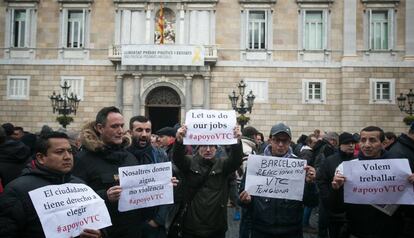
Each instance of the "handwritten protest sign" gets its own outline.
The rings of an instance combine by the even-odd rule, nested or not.
[[[409,164],[407,159],[391,159],[389,160],[358,160],[348,161],[343,163],[343,173],[346,178],[346,182],[344,184],[344,201],[347,203],[362,204],[414,204],[414,190],[413,185],[409,183],[407,179],[411,172]]]
[[[39,188],[29,192],[30,197],[40,220],[42,227],[46,237],[51,238],[59,237],[66,238],[78,236],[85,228],[98,229],[112,225],[109,214],[104,202],[91,188],[86,185],[82,184],[67,183],[60,185],[51,185]]]
[[[171,162],[166,162],[164,163],[160,163],[136,166],[120,167],[119,170],[120,185],[122,189],[118,207],[119,211],[127,211],[135,209],[173,203],[173,186],[171,182],[172,174],[172,167]]]
[[[201,110],[191,110],[186,113],[186,119],[185,123],[187,126],[187,132],[184,138],[183,144],[188,145],[221,145],[236,144],[237,140],[234,136],[233,130],[236,125],[236,116],[235,111]]]
[[[306,164],[305,160],[267,156],[249,155],[248,159],[246,181],[245,190],[249,192],[252,195],[264,197],[289,199],[302,201],[305,178],[305,172],[304,168]]]

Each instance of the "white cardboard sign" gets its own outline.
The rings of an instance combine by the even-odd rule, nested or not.
[[[156,206],[166,204],[171,204],[174,202],[173,195],[173,186],[171,181],[172,175],[172,167],[171,162],[160,163],[136,166],[120,167],[119,170],[120,185],[122,190],[119,202],[118,210],[122,212],[140,208]]]
[[[183,142],[184,145],[222,145],[237,144],[237,138],[234,138],[234,133],[233,131],[237,123],[235,111],[231,110],[226,111],[214,110],[191,110],[186,113],[186,119],[185,124],[187,127],[187,132]]]
[[[343,173],[346,178],[346,182],[344,184],[344,201],[347,203],[362,204],[414,204],[414,187],[407,179],[411,172],[409,164],[407,159],[386,159],[382,160],[356,160],[343,162]]]
[[[91,188],[83,184],[68,183],[60,185],[51,185],[42,187],[29,192],[30,197],[40,220],[42,227],[46,237],[51,238],[59,237],[66,238],[78,236],[85,228],[96,229],[107,227],[112,225],[109,213],[103,200]]]
[[[305,160],[290,158],[285,158],[269,156],[249,155],[247,165],[247,170],[245,190],[249,192],[251,195],[264,197],[288,199],[302,201],[303,197],[305,178],[305,172],[304,167],[307,165]]]

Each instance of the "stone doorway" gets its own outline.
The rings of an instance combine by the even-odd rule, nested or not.
[[[169,126],[172,127],[176,124],[180,122],[180,109],[181,101],[179,96],[177,92],[171,88],[165,86],[161,86],[151,90],[146,98],[145,109],[145,115],[151,120],[152,124],[152,131],[155,132],[163,127]]]

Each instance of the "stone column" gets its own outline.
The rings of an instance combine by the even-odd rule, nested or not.
[[[406,0],[408,1],[405,1],[406,6],[405,23],[405,59],[408,60],[414,60],[414,29],[413,25],[414,21],[414,1]]]
[[[355,57],[357,56],[356,41],[356,18],[357,4],[357,0],[344,0],[344,21],[343,25],[344,29],[343,42],[344,51],[343,56],[344,58],[349,57]]]
[[[121,75],[117,75],[116,78],[116,107],[118,107],[121,111],[122,113],[123,107],[123,76]]]
[[[133,116],[140,115],[141,97],[140,99],[141,91],[141,79],[142,75],[140,74],[133,74],[134,78],[133,89],[133,105],[132,110]]]
[[[191,74],[185,74],[185,108],[186,112],[189,111],[192,107],[192,85],[193,75]]]
[[[210,109],[210,84],[211,76],[204,76],[204,91],[203,108],[206,109]]]

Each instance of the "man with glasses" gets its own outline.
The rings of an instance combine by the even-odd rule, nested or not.
[[[234,133],[235,138],[238,138],[238,143],[230,146],[229,150],[225,151],[229,158],[217,158],[217,145],[199,145],[198,150],[194,156],[185,155],[185,147],[182,142],[187,130],[186,126],[183,126],[177,130],[176,138],[176,142],[173,148],[173,161],[183,174],[184,190],[184,209],[186,209],[183,216],[183,238],[224,238],[227,228],[227,204],[229,191],[228,180],[229,175],[239,168],[241,164],[243,155],[242,147],[240,139],[241,135],[239,128],[235,128]]]
[[[303,202],[301,201],[262,197],[254,196],[253,198],[247,191],[243,191],[240,195],[240,200],[250,209],[252,221],[252,225],[251,238],[302,238],[303,236],[302,228],[303,208]],[[282,123],[272,126],[270,133],[270,144],[265,148],[264,153],[265,156],[269,156],[280,157],[288,159],[293,158],[297,158],[293,153],[290,145],[292,137],[290,128]],[[315,178],[315,169],[310,166],[305,166],[306,174],[306,182],[311,183]]]

